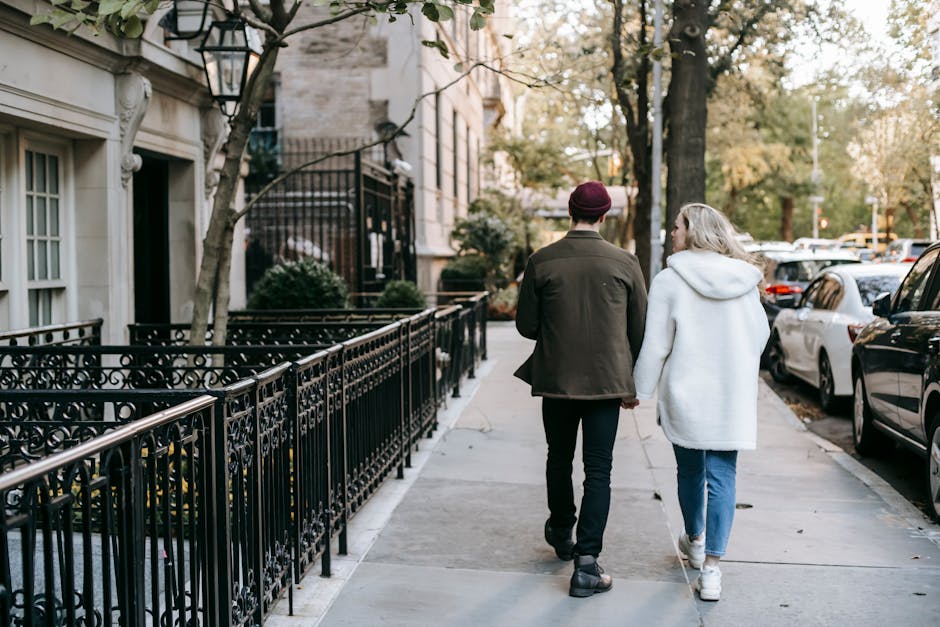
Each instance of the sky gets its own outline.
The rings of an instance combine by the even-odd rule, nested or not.
[[[843,7],[860,20],[873,39],[885,45],[889,45],[890,39],[887,33],[887,18],[891,0],[845,0]],[[803,86],[813,81],[815,71],[821,68],[827,68],[839,65],[844,51],[834,46],[823,47],[821,54],[817,55],[815,47],[809,47],[807,57],[793,59],[790,66],[794,72],[791,78],[794,87]]]

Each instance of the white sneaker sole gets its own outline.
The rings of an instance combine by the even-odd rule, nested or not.
[[[716,602],[720,600],[721,588],[705,588],[702,586],[701,577],[696,582],[696,587],[698,590],[701,600],[705,601]]]

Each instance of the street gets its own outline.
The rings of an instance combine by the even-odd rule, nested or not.
[[[776,383],[766,370],[761,370],[761,377],[787,404],[791,409],[806,425],[809,430],[833,443],[878,475],[925,514],[929,514],[925,496],[926,461],[907,448],[894,444],[877,456],[862,456],[857,453],[853,444],[852,427],[851,401],[848,397],[840,404],[837,412],[830,414],[822,410],[818,401],[818,392],[815,388],[796,378],[787,384]]]

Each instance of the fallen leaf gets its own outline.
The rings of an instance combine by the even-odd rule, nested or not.
[[[786,608],[789,607],[789,604],[780,604],[780,607]]]
[[[924,592],[914,592],[913,594],[917,596],[926,596],[926,593]]]
[[[921,556],[917,555],[915,555],[910,558],[916,560],[921,558]]]
[[[654,500],[658,500],[661,501],[662,499],[661,495],[658,492],[654,492],[653,495]]]
[[[800,530],[797,530],[798,535],[799,534],[803,534],[804,530],[802,529],[798,529]]]
[[[737,509],[749,509],[753,507],[753,505],[746,503],[737,503],[735,507]]]

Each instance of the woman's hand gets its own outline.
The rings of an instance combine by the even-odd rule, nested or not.
[[[634,398],[635,399],[622,399],[621,403],[621,407],[625,409],[633,409],[639,405],[640,401]]]

